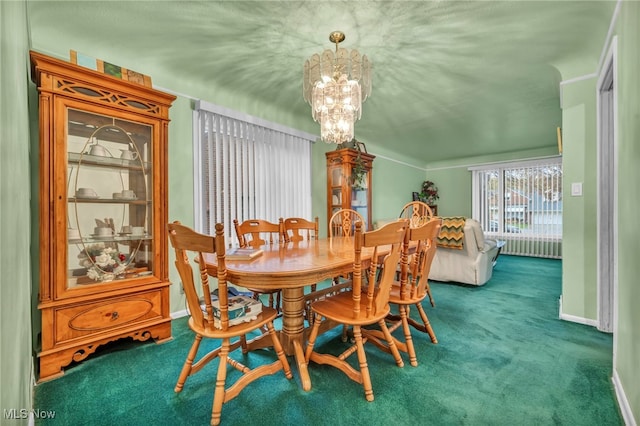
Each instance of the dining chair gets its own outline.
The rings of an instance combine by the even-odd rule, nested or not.
[[[410,227],[419,227],[431,219],[434,215],[432,210],[426,203],[419,201],[414,201],[406,204],[402,209],[399,218],[409,219]],[[426,290],[431,306],[435,308],[435,302],[431,293],[431,291],[428,281],[426,284]]]
[[[426,203],[419,201],[413,201],[404,205],[399,215],[399,218],[403,218],[409,220],[410,227],[416,227],[421,225],[425,223],[429,220],[434,216],[432,210]]]
[[[310,332],[305,352],[306,363],[312,361],[318,364],[325,364],[335,367],[344,373],[352,380],[363,385],[366,401],[373,401],[374,397],[361,327],[376,324],[380,327],[397,364],[401,368],[404,364],[385,321],[386,316],[390,313],[389,300],[390,291],[394,278],[395,265],[399,262],[403,242],[408,225],[407,220],[398,220],[373,231],[363,232],[363,222],[357,222],[354,238],[354,260],[352,290],[338,293],[312,303],[311,308],[316,318]],[[326,321],[346,325],[353,329],[354,343],[339,355],[316,352],[314,347],[321,325]],[[379,261],[384,265],[381,278],[376,282],[374,278]],[[348,360],[355,352],[357,355],[359,370],[352,367]],[[363,250],[371,254],[370,260],[363,261]],[[369,280],[364,284],[363,275],[369,275]]]
[[[318,239],[319,225],[319,220],[317,216],[312,222],[303,218],[291,217],[284,220],[284,234],[286,242],[297,242],[305,240]]]
[[[355,223],[360,222],[364,223],[364,219],[362,215],[353,209],[340,209],[333,213],[329,221],[329,238],[343,236],[353,236],[355,229]]]
[[[292,242],[294,243],[306,240],[317,240],[319,236],[319,220],[317,215],[313,221],[302,218],[294,217],[286,218],[284,221],[284,238],[287,243]],[[311,292],[315,292],[317,288],[317,284],[313,284],[311,287]]]
[[[417,358],[411,334],[410,326],[429,335],[432,343],[437,344],[437,339],[427,316],[422,306],[423,301],[427,295],[428,275],[437,247],[436,241],[442,222],[442,218],[436,217],[418,227],[408,229],[403,245],[401,259],[401,272],[399,281],[395,281],[390,290],[389,303],[398,307],[399,315],[388,314],[386,321],[392,323],[388,330],[392,333],[401,326],[404,337],[404,341],[394,338],[396,346],[402,351],[408,354],[412,366],[418,366]],[[378,329],[373,330],[367,329],[362,332],[374,345],[387,352],[391,352],[391,348],[386,343],[386,336]],[[423,323],[421,323],[410,317],[410,306],[415,306]],[[416,246],[412,256],[409,255],[409,248],[412,244]]]
[[[259,219],[250,219],[246,220],[241,223],[236,219],[233,220],[235,231],[240,247],[251,247],[255,249],[267,244],[271,245],[275,243],[279,244],[285,242],[284,219],[280,217],[278,223],[275,223]],[[254,298],[259,299],[260,294],[267,294],[269,306],[275,308],[280,315],[281,309],[281,289],[268,290],[248,288],[253,294]]]
[[[262,305],[262,311],[255,316],[248,317],[246,322],[230,325],[229,306],[230,301],[227,290],[223,225],[219,223],[215,225],[215,236],[200,234],[176,221],[168,225],[169,239],[175,251],[175,264],[183,284],[190,315],[188,325],[195,334],[195,339],[189,351],[175,387],[175,393],[181,392],[188,377],[200,371],[206,364],[215,359],[219,360],[215,382],[211,421],[212,426],[220,424],[223,405],[238,396],[245,387],[258,378],[275,373],[282,370],[287,380],[292,378],[291,369],[273,325],[273,321],[277,315],[277,310]],[[266,361],[250,368],[230,356],[232,352],[241,347],[244,353],[244,342],[248,333],[264,328],[268,331],[255,339],[270,338],[278,360],[270,363]],[[203,253],[217,254],[217,300],[213,300]],[[203,338],[215,339],[221,344],[194,362]],[[242,374],[227,387],[227,370],[229,364]],[[199,276],[199,290],[194,275]],[[243,362],[247,362],[247,354],[243,354]],[[188,255],[195,255],[195,259],[190,260]],[[196,263],[195,273],[191,263]],[[199,292],[204,295],[201,300]]]
[[[354,210],[350,209],[338,209],[331,217],[329,223],[328,238],[347,237],[353,237],[356,223],[360,222],[364,224],[364,219],[361,214]],[[305,296],[305,317],[310,327],[313,325],[314,317],[311,312],[311,303],[332,294],[347,290],[351,287],[351,281],[344,281],[350,279],[351,274],[332,278],[331,286],[318,290],[314,289]],[[347,341],[347,326],[343,327],[343,341]]]

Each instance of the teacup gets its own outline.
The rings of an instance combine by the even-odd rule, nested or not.
[[[128,225],[123,225],[121,229],[121,233],[124,234],[131,234],[132,232],[132,227]]]
[[[145,228],[142,226],[132,226],[131,229],[132,235],[143,235],[145,231]]]
[[[94,234],[100,236],[109,236],[113,234],[113,232],[111,228],[107,227],[95,227],[94,230]]]
[[[78,229],[70,228],[68,230],[68,239],[78,239],[80,238],[80,234]]]
[[[135,192],[132,190],[123,190],[121,193],[121,197],[124,198],[135,198],[136,196]]]
[[[91,146],[89,153],[90,155],[99,156],[106,156],[107,151],[104,147],[98,144],[94,144],[96,145]]]
[[[78,188],[76,192],[76,196],[79,197],[96,197],[97,193],[91,188]]]
[[[121,155],[120,158],[123,159],[130,160],[134,160],[138,158],[138,153],[133,151],[122,149],[124,150],[119,150],[121,151]]]

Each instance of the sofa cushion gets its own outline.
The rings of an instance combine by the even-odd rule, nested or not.
[[[484,251],[485,239],[484,233],[480,224],[477,220],[470,218],[466,220],[474,223],[470,223],[470,227],[473,231],[475,236],[476,242],[477,247],[479,251]]]
[[[466,218],[464,217],[442,217],[442,223],[437,242],[438,246],[453,249],[463,250],[464,229]]]

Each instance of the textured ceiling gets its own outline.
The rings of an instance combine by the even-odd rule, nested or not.
[[[307,57],[332,46],[327,37],[332,30],[341,30],[347,35],[342,47],[358,49],[373,61],[373,93],[363,106],[363,119],[356,123],[356,138],[426,163],[455,158],[555,146],[555,127],[560,125],[559,84],[561,80],[595,72],[616,2],[612,1],[469,1],[314,1],[252,2],[238,1],[178,2],[174,1],[76,2],[37,1],[27,3],[34,47],[56,51],[46,43],[69,43],[75,50],[100,57],[101,52],[118,52],[119,64],[137,70],[154,69],[190,82],[195,87],[224,87],[226,91],[266,103],[297,116],[303,130],[320,133],[302,96],[302,64]],[[145,66],[130,66],[142,61]]]

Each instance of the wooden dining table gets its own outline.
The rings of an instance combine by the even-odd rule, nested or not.
[[[276,244],[268,244],[261,247],[263,254],[251,260],[242,260],[226,259],[227,281],[238,286],[260,289],[282,289],[282,329],[278,332],[286,354],[295,357],[303,388],[306,392],[311,389],[311,383],[304,354],[305,330],[305,287],[342,275],[353,272],[354,252],[353,237],[335,237],[328,239],[322,239]],[[204,256],[208,273],[213,276],[217,276],[217,261],[215,253]],[[362,252],[362,261],[371,259],[372,250],[364,248]]]

